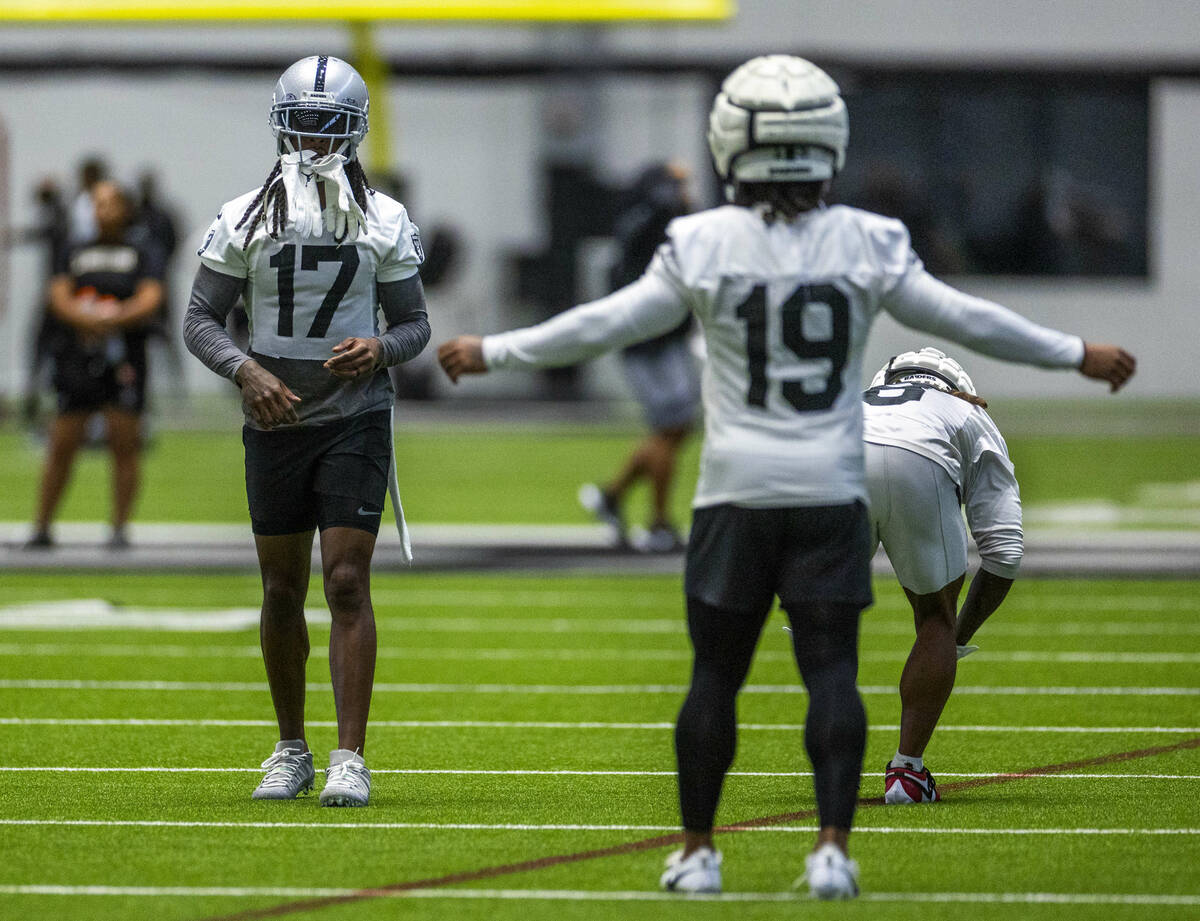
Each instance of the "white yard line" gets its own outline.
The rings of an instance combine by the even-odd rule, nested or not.
[[[685,649],[556,648],[464,648],[383,646],[376,651],[380,659],[431,661],[497,661],[690,662],[693,652]],[[0,656],[37,657],[167,658],[172,659],[234,658],[261,659],[260,646],[156,644],[0,643]],[[972,661],[1035,663],[1102,664],[1200,664],[1200,653],[1178,652],[1051,652],[1024,650],[993,652],[985,649]],[[905,662],[908,648],[888,651],[867,651],[860,653],[860,662]],[[793,662],[793,655],[787,651],[763,650],[755,654],[758,662]],[[318,646],[309,654],[314,658],[327,658],[327,650]]]
[[[620,731],[634,730],[663,731],[674,729],[674,722],[545,721],[472,720],[372,720],[370,728],[457,729],[607,730]],[[249,728],[276,727],[275,721],[260,719],[204,719],[0,717],[0,726],[153,727],[244,727]],[[938,726],[938,732],[1080,734],[1200,734],[1200,727],[1142,726],[1083,726],[963,725],[947,724]],[[741,731],[802,732],[805,725],[794,723],[746,723],[738,725]],[[311,720],[306,723],[311,728],[337,728],[336,720]],[[896,732],[900,730],[899,724],[869,724],[870,731]]]
[[[680,684],[585,685],[413,683],[375,683],[375,693],[419,694],[481,694],[514,695],[617,696],[665,694],[676,695],[686,694],[688,686]],[[0,679],[0,690],[77,690],[219,692],[267,692],[267,685],[261,682],[197,682],[150,680],[32,679]],[[1182,697],[1200,696],[1200,687],[1062,686],[957,685],[954,692],[957,696],[1093,696]],[[798,695],[806,693],[802,685],[794,684],[751,684],[741,689],[743,694],[763,694]],[[858,690],[865,695],[895,695],[896,687],[888,685],[861,685]],[[310,694],[331,691],[327,683],[315,682],[308,685]]]
[[[26,885],[0,885],[0,895],[152,897],[306,898],[344,898],[348,897],[434,900],[509,901],[622,902],[667,902],[690,901],[747,903],[809,902],[807,895],[799,892],[754,892],[705,895],[687,895],[649,890],[627,891],[443,888],[398,890],[319,887],[271,887],[235,886],[184,887]],[[1200,894],[1089,893],[1037,892],[864,892],[857,899],[861,902],[884,903],[964,903],[1189,906],[1200,905]]]
[[[258,607],[219,609],[118,607],[102,599],[69,599],[0,607],[0,629],[32,631],[79,629],[176,631],[181,632],[232,632],[253,630],[259,623]],[[394,616],[382,615],[376,619],[380,628],[399,632],[500,634],[681,635],[686,631],[682,611],[673,617],[591,617],[584,615],[553,617]],[[990,636],[1007,636],[1138,635],[1187,636],[1200,635],[1200,624],[1193,619],[1174,621],[1119,620],[1112,621],[1047,619],[1023,624],[1004,619],[987,625]],[[1060,603],[1038,599],[1039,608],[1096,610],[1101,609],[1123,612],[1154,610],[1193,612],[1198,604],[1168,602],[1149,608],[1132,599],[1074,599]],[[537,593],[495,593],[496,597],[475,607],[500,606],[501,597],[510,599],[502,604],[510,607],[578,610],[559,600],[561,596],[549,595],[544,604],[533,601]],[[863,631],[878,635],[911,636],[912,628],[909,620],[876,612],[865,617]],[[328,628],[331,619],[325,608],[306,608],[306,618],[314,628]],[[459,611],[473,607],[450,596],[441,606],[422,598],[423,606],[447,607]],[[638,607],[640,602],[614,597],[609,607]],[[646,605],[647,609],[668,611],[669,607],[657,603]],[[422,606],[415,603],[396,601],[411,607]]]
[[[576,831],[670,833],[679,831],[678,825],[555,823],[367,822],[295,822],[46,819],[0,819],[0,827],[85,827],[267,829],[296,828],[350,830],[446,830],[529,831],[533,832]],[[1200,836],[1200,828],[1107,828],[1085,827],[1068,828],[892,827],[855,826],[855,834],[950,835],[987,836]],[[752,826],[739,831],[762,833],[811,833],[819,830],[815,824]]]

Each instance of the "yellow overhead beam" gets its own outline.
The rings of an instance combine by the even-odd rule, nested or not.
[[[339,0],[333,4],[325,0],[0,0],[0,23],[50,24],[75,22],[268,21],[377,21],[396,20],[510,22],[696,22],[729,20],[734,14],[736,0]]]
[[[394,167],[389,111],[386,101],[388,72],[386,63],[377,50],[371,25],[364,21],[353,21],[350,26],[353,50],[352,60],[367,86],[369,97],[372,101],[369,114],[369,129],[367,149],[368,161],[367,166],[371,175],[390,172]]]

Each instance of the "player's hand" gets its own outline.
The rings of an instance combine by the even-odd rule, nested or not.
[[[1095,379],[1107,381],[1110,385],[1110,392],[1115,392],[1121,388],[1136,371],[1136,358],[1118,346],[1085,343],[1085,354],[1079,369],[1084,376]]]
[[[234,378],[242,390],[243,402],[253,419],[259,424],[268,429],[280,424],[298,422],[295,406],[302,399],[295,394],[278,378],[252,359],[241,364]]]
[[[448,341],[439,346],[437,356],[442,368],[453,383],[457,383],[459,377],[465,374],[482,374],[489,370],[483,358],[482,337],[473,335],[463,335]]]
[[[332,348],[333,356],[324,363],[323,367],[330,371],[334,376],[343,379],[353,379],[370,373],[377,369],[381,351],[381,345],[377,337],[369,338],[349,337]]]

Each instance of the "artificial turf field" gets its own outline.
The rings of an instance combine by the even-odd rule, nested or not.
[[[899,706],[894,688],[912,635],[906,603],[895,584],[878,582],[876,606],[863,619],[861,681],[871,725],[853,855],[861,862],[863,897],[855,903],[819,904],[790,893],[816,822],[800,727],[805,709],[778,612],[768,622],[740,708],[740,749],[717,819],[727,824],[766,819],[752,830],[722,833],[726,894],[713,905],[656,893],[657,877],[677,822],[670,727],[689,675],[676,577],[377,574],[374,587],[381,646],[367,757],[375,777],[370,808],[322,810],[313,796],[289,803],[255,803],[248,798],[276,736],[253,628],[172,631],[170,623],[188,610],[254,609],[259,599],[256,576],[247,574],[4,574],[3,606],[93,598],[149,613],[157,629],[0,630],[0,918],[186,919],[276,917],[322,919],[795,918],[1195,918],[1200,912],[1200,601],[1192,582],[1018,581],[1008,602],[978,636],[982,651],[960,665],[959,684],[927,755],[946,797],[934,807],[880,807],[881,767],[894,750]],[[308,738],[320,762],[335,740],[326,658],[327,620],[313,584]]]

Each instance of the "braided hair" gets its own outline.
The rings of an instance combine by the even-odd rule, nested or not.
[[[282,180],[282,164],[278,159],[272,170],[234,229],[240,229],[249,222],[242,248],[246,249],[259,224],[264,223],[268,234],[274,241],[288,222],[288,205],[286,193]],[[346,162],[344,169],[355,200],[365,213],[368,206],[368,195],[373,194],[373,190],[357,157]]]
[[[746,207],[756,207],[761,209],[765,221],[769,224],[780,218],[788,223],[802,213],[811,210],[819,205],[825,185],[824,181],[807,181],[803,182],[745,182],[737,184],[733,203]]]

